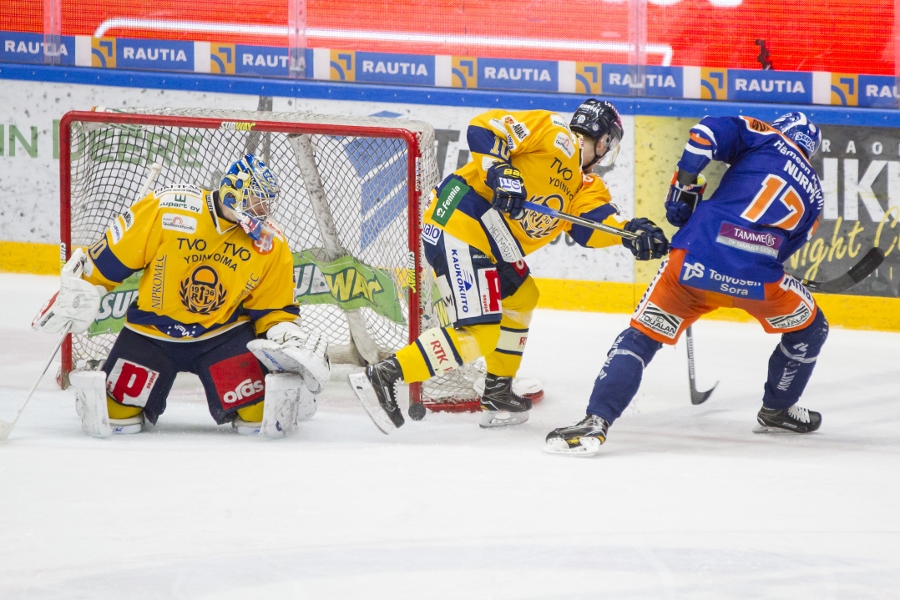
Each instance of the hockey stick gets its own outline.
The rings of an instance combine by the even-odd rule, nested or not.
[[[706,401],[710,396],[718,384],[718,380],[710,390],[702,392],[698,390],[696,384],[695,363],[693,343],[692,326],[688,326],[685,332],[687,349],[688,363],[689,382],[691,401],[692,405],[699,405]]]
[[[885,254],[883,250],[877,247],[872,247],[859,262],[849,269],[847,273],[829,281],[817,281],[803,280],[802,283],[810,290],[815,292],[832,293],[840,293],[848,289],[868,276],[878,268],[885,258]]]
[[[0,441],[5,441],[9,436],[16,423],[33,395],[37,387],[53,361],[67,336],[72,326],[72,322],[68,322],[64,328],[50,356],[37,379],[34,383],[25,400],[12,422],[7,422],[0,419]]]
[[[591,220],[561,212],[546,206],[529,201],[525,201],[523,205],[527,209],[548,216],[614,235],[631,240],[635,240],[641,236],[638,234],[620,229]]]
[[[859,262],[849,269],[847,273],[834,279],[826,281],[819,281],[803,280],[802,282],[810,291],[828,293],[839,293],[845,291],[871,274],[883,262],[885,255],[882,249],[876,247],[869,250]],[[710,390],[703,392],[697,390],[695,376],[695,364],[692,331],[690,325],[685,331],[687,348],[690,391],[692,404],[697,405],[706,401],[718,384],[718,381]]]

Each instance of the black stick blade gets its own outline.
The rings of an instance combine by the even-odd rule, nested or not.
[[[718,382],[710,389],[707,391],[702,392],[697,390],[693,385],[693,381],[692,383],[690,393],[691,391],[691,401],[693,405],[698,405],[704,403],[711,395],[717,386]]]
[[[804,285],[812,291],[831,293],[838,293],[843,292],[864,279],[877,269],[885,259],[885,252],[880,248],[875,247],[868,251],[864,257],[845,274],[832,280],[820,282],[814,281],[803,281]]]

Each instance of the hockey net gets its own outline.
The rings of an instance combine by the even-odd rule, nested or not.
[[[206,109],[103,109],[68,113],[60,122],[61,257],[64,261],[75,247],[87,247],[99,239],[108,225],[149,190],[172,184],[191,183],[217,190],[225,168],[249,151],[263,159],[281,180],[282,197],[273,219],[282,227],[295,257],[295,285],[303,326],[327,336],[333,362],[361,365],[383,359],[416,338],[423,330],[446,323],[440,299],[424,256],[420,233],[422,214],[439,177],[433,128],[424,122],[386,118]],[[87,333],[71,336],[62,353],[62,383],[73,368],[99,369],[109,352],[128,306],[136,297],[136,282],[127,282],[104,297],[98,319]],[[484,369],[476,364],[410,387],[410,399],[433,410],[462,411],[478,409],[478,397],[473,385]],[[380,291],[378,302],[373,301],[372,289]]]

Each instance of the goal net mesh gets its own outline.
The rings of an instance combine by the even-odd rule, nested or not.
[[[387,357],[424,330],[444,323],[442,307],[418,234],[423,213],[439,177],[433,128],[425,122],[383,118],[224,110],[129,109],[84,114],[69,121],[69,187],[63,190],[63,224],[69,222],[67,249],[91,246],[108,226],[148,189],[189,182],[211,190],[217,189],[225,169],[246,153],[254,153],[268,164],[279,179],[283,194],[272,219],[282,228],[295,255],[295,286],[303,327],[323,333],[329,341],[332,361],[357,364]],[[98,368],[109,352],[126,309],[136,296],[136,286],[127,283],[105,297],[98,320],[86,334],[72,336],[70,359],[64,361],[64,372],[72,368]],[[476,395],[472,385],[483,369],[477,364],[412,387],[410,393],[435,410],[471,410]]]

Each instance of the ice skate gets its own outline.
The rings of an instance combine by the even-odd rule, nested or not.
[[[816,431],[820,427],[822,419],[820,413],[797,406],[792,406],[786,409],[771,409],[763,406],[757,416],[758,426],[753,429],[757,433],[774,433],[781,432],[808,433]]]
[[[513,377],[503,377],[487,374],[485,379],[484,390],[481,400],[482,415],[480,424],[480,428],[493,428],[520,424],[526,422],[529,417],[529,411],[532,407],[532,401],[528,398],[515,394],[512,389]]]
[[[396,386],[403,381],[402,369],[396,358],[393,357],[367,367],[364,373],[359,373],[348,375],[352,387],[362,405],[378,428],[386,434],[403,425],[405,421],[401,410],[397,403],[396,396]]]
[[[546,436],[544,452],[555,454],[564,454],[587,457],[598,454],[601,446],[606,440],[609,424],[603,418],[593,415],[588,415],[583,419],[572,426],[555,429]]]

